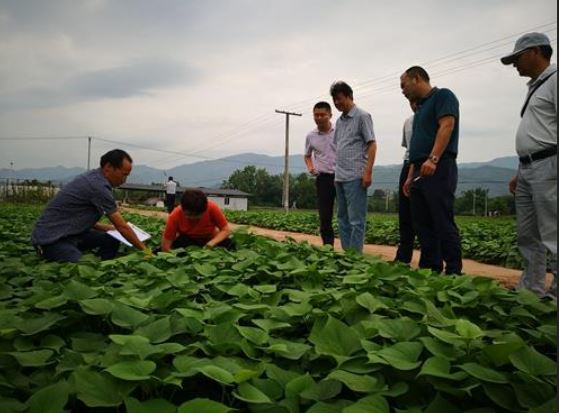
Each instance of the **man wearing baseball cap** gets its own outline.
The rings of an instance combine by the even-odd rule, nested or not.
[[[526,288],[541,296],[557,298],[558,276],[558,243],[557,239],[558,225],[558,194],[557,190],[558,180],[558,76],[556,64],[550,64],[552,49],[548,36],[541,33],[527,33],[516,41],[514,51],[500,60],[505,65],[513,65],[521,76],[530,78],[527,95],[521,110],[521,119],[516,135],[516,150],[520,161],[517,174],[509,183],[509,189],[515,196],[517,222],[518,244],[523,260],[524,269],[517,288]],[[550,266],[554,276],[552,286],[545,292],[546,255],[549,251],[551,255]]]

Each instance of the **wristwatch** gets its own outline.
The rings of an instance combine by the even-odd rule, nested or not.
[[[428,159],[429,160],[434,164],[437,164],[439,161],[439,157],[435,155],[434,156],[433,154],[429,156]]]

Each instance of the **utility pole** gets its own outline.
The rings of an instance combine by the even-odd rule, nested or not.
[[[484,195],[485,196],[484,201],[484,216],[488,216],[488,207],[487,205],[488,191],[486,188]]]
[[[473,216],[477,215],[476,214],[476,189],[474,189],[473,192]]]
[[[390,193],[390,189],[387,189],[386,192],[386,212],[390,211],[389,210],[389,205]]]
[[[302,113],[297,113],[278,110],[275,110],[276,113],[285,114],[286,119],[285,126],[285,148],[284,171],[284,179],[283,194],[283,198],[282,202],[287,214],[289,211],[289,116],[302,116]]]
[[[91,143],[92,137],[88,136],[88,144],[87,161],[87,168],[88,172],[90,170],[90,166],[91,150]]]

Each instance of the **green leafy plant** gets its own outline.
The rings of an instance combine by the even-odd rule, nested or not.
[[[0,411],[5,412],[113,411],[136,412],[289,412],[488,412],[555,412],[557,392],[557,306],[526,291],[516,293],[505,290],[491,279],[441,276],[425,271],[414,271],[366,257],[290,242],[282,243],[237,232],[238,251],[192,248],[159,254],[147,263],[136,251],[104,263],[89,255],[77,264],[46,263],[38,260],[29,244],[29,232],[39,209],[1,206],[0,211]],[[144,227],[153,225],[161,230],[162,223],[131,216]]]

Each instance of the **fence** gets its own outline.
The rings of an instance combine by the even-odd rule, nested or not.
[[[35,179],[31,180],[27,179],[18,179],[0,178],[0,201],[9,202],[36,203],[43,203],[51,199],[60,189],[60,185],[49,181],[45,182],[41,182]]]

